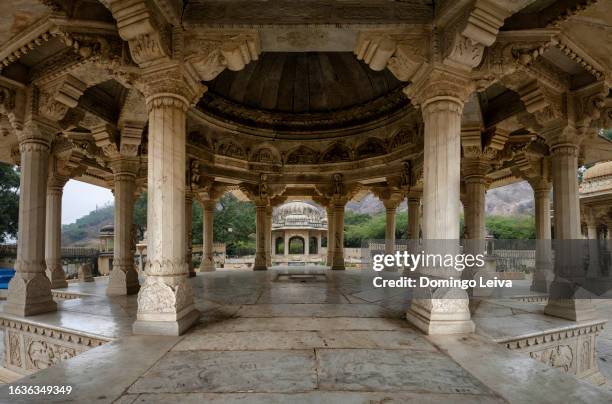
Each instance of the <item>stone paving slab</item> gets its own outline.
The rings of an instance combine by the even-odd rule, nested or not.
[[[319,376],[319,389],[324,390],[376,391],[409,391],[425,393],[464,394],[479,394],[494,395],[489,389],[448,357],[438,352],[409,351],[403,350],[333,349],[317,350],[317,357]]]
[[[294,350],[290,351],[172,351],[167,354],[146,373],[129,389],[129,393],[198,392],[296,392],[313,390],[316,386],[315,354],[313,350]]]
[[[238,351],[308,349],[325,346],[325,342],[321,335],[316,331],[245,331],[245,332],[193,333],[187,335],[173,350],[175,351],[198,350]]]
[[[330,331],[256,331],[191,333],[186,336],[172,349],[176,351],[197,350],[216,350],[220,351],[227,350],[236,351],[251,350],[279,350],[329,348],[388,349],[403,349],[436,352],[435,348],[423,337],[410,330],[406,329],[401,331],[361,331],[357,330],[345,331],[338,330]]]
[[[265,304],[276,303],[280,304],[287,303],[348,303],[348,300],[340,293],[334,290],[327,290],[322,288],[312,287],[279,287],[263,291],[256,304]]]
[[[236,314],[237,317],[316,317],[320,318],[333,317],[370,317],[374,318],[389,317],[393,317],[397,315],[389,310],[374,304],[258,304],[256,305],[245,305],[240,307]]]
[[[152,404],[182,403],[187,404],[214,403],[233,404],[281,404],[292,403],[299,404],[319,404],[324,403],[347,404],[374,404],[407,403],[430,404],[498,404],[507,403],[502,399],[494,396],[476,395],[457,395],[406,393],[402,392],[382,393],[336,392],[329,392],[291,393],[290,394],[276,393],[198,393],[126,395],[116,403],[123,404],[143,403]]]
[[[192,331],[196,333],[216,332],[255,331],[297,331],[302,330],[306,331],[311,330],[367,330],[371,331],[380,330],[393,330],[410,328],[409,324],[405,321],[397,319],[383,318],[352,318],[348,317],[326,318],[299,318],[279,317],[277,318],[235,318],[213,324],[199,325]]]

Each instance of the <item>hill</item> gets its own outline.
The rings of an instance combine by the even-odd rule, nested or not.
[[[108,205],[91,212],[84,216],[78,219],[73,223],[62,226],[62,246],[94,247],[98,247],[98,236],[100,228],[106,225],[112,225],[114,221],[114,205]]]

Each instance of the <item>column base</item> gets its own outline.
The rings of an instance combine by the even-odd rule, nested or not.
[[[260,264],[258,265],[254,265],[253,267],[253,271],[267,271],[268,269],[269,268],[265,265]]]
[[[63,269],[59,263],[60,267],[47,266],[46,275],[50,281],[52,290],[53,289],[66,288],[68,285]]]
[[[66,279],[61,279],[56,278],[51,280],[51,289],[55,289],[66,288],[68,287],[68,283],[67,283]]]
[[[199,269],[198,267],[199,272],[212,272],[216,271],[216,270],[215,266],[204,265],[200,265]]]
[[[138,275],[135,270],[129,270],[126,272],[117,268],[113,268],[110,274],[106,294],[110,296],[123,295],[130,295],[138,293],[140,289],[140,285],[138,279]]]
[[[574,299],[556,299],[550,300],[550,298],[546,306],[545,305],[544,314],[578,322],[592,320],[597,318],[597,313],[590,300]]]
[[[429,289],[420,288],[415,290],[415,295],[411,302],[411,305],[406,314],[406,319],[417,328],[428,335],[437,335],[470,333],[474,332],[475,326],[470,316],[468,295],[464,290],[458,289],[440,288],[434,291]]]
[[[331,267],[330,265],[331,270],[344,270],[346,269],[345,264],[344,257],[334,257],[332,260]]]
[[[583,290],[566,281],[556,279],[550,285],[549,299],[544,311],[545,314],[574,321],[582,321],[591,320],[597,318],[597,314],[590,298],[579,298],[580,294]]]
[[[170,321],[162,321],[140,320],[135,321],[133,325],[133,333],[143,335],[158,335],[177,336],[181,335],[199,320],[200,314],[199,310],[193,309],[179,319]]]
[[[9,286],[7,300],[3,310],[6,313],[25,317],[50,312],[57,311],[57,305],[52,296],[50,282],[43,272],[35,275],[30,279],[25,278],[21,276],[28,276],[31,274],[22,274],[16,273],[12,280],[9,282]]]

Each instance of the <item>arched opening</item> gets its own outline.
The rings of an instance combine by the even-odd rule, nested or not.
[[[315,237],[310,237],[309,240],[309,254],[317,254],[318,252],[318,239]]]
[[[275,250],[274,250],[276,255],[280,255],[284,254],[284,238],[280,236],[275,239]]]
[[[289,239],[289,253],[292,254],[304,254],[305,250],[305,242],[303,238],[299,236],[294,236]]]

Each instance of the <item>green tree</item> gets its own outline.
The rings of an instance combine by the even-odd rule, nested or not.
[[[486,226],[490,234],[497,239],[535,239],[535,221],[533,216],[490,216],[486,218]]]
[[[19,184],[20,180],[18,171],[12,166],[0,162],[0,206],[2,207],[0,210],[0,242],[4,242],[9,238],[14,238],[17,236],[18,224],[19,198]]]

